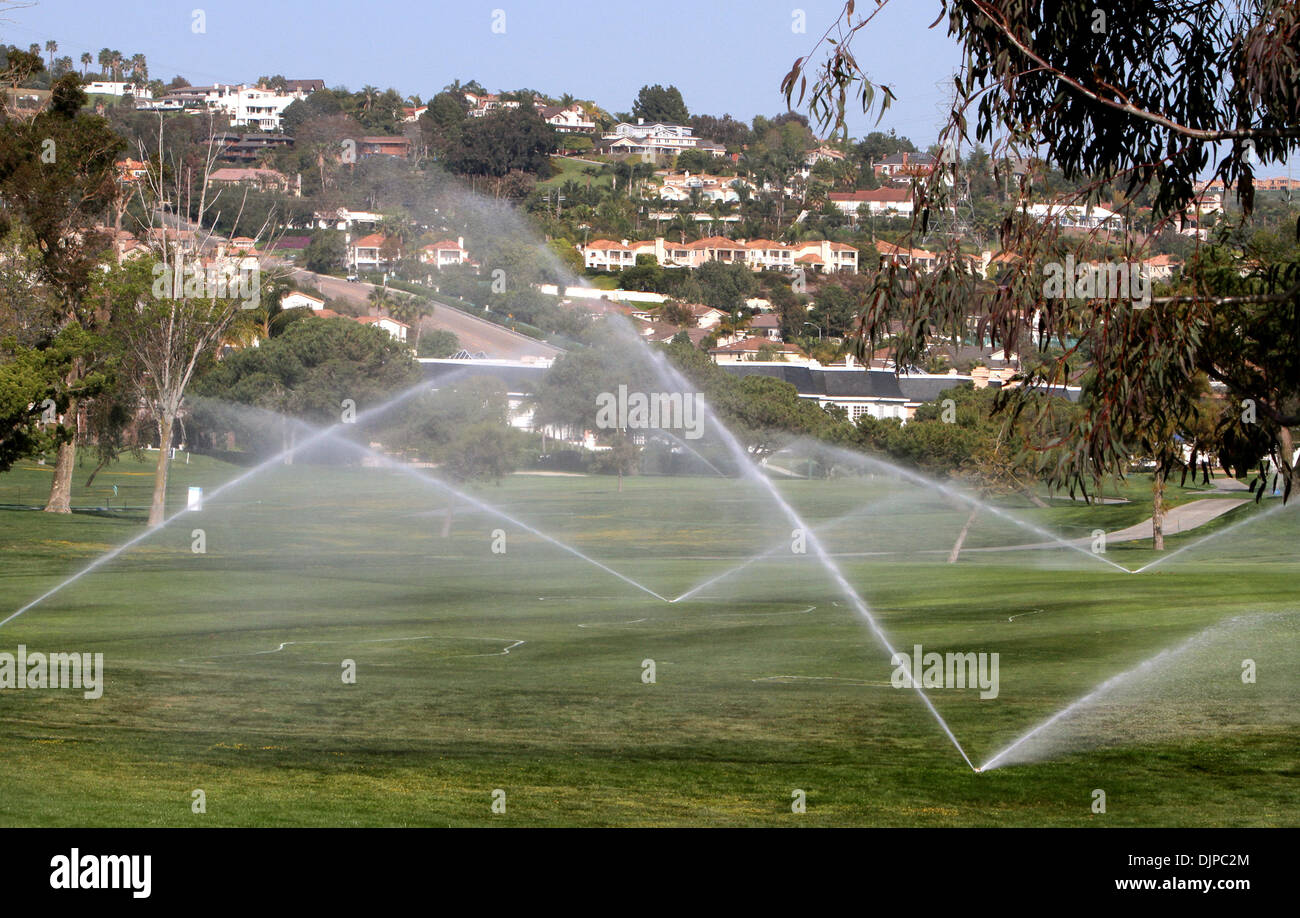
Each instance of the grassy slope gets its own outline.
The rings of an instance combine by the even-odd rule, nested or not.
[[[0,629],[0,649],[103,651],[109,680],[103,699],[86,702],[77,692],[0,692],[0,752],[8,761],[0,824],[584,824],[1181,825],[1294,824],[1300,809],[1291,715],[1298,701],[1292,620],[1243,630],[1232,646],[1214,647],[1168,677],[1105,713],[1138,736],[1129,742],[1066,750],[1042,761],[973,775],[911,693],[889,688],[890,662],[811,557],[781,552],[689,601],[666,605],[506,522],[460,507],[452,539],[438,539],[442,495],[386,473],[291,467],[256,478]],[[782,491],[810,521],[834,519],[864,500],[878,500],[877,512],[832,526],[822,536],[899,647],[1001,652],[1001,696],[984,702],[967,692],[936,690],[935,701],[977,763],[1096,684],[1198,631],[1244,611],[1294,610],[1295,561],[1278,548],[1296,537],[1290,516],[1273,517],[1136,578],[1074,553],[981,554],[947,566],[941,552],[965,514],[942,502],[851,480],[783,483]],[[610,479],[518,477],[474,492],[669,597],[791,536],[789,526],[754,487],[718,480],[629,479],[621,496]],[[140,528],[140,514],[56,516],[0,509],[0,593],[6,614]],[[1091,511],[1109,528],[1142,519],[1139,507],[1067,507],[1038,512],[1044,525],[1088,526]],[[234,469],[198,458],[173,477],[173,508],[191,482],[212,487]],[[33,470],[0,476],[0,505],[31,504]],[[971,535],[993,545],[1013,528],[983,517]],[[1114,547],[1108,556],[1132,568],[1153,556],[1138,545]],[[1260,684],[1245,688],[1237,677],[1243,653],[1259,661]],[[100,480],[125,486],[147,469],[127,463]],[[1102,787],[1111,799],[1106,817],[1090,814],[1091,791]],[[792,788],[808,792],[808,813],[795,817],[788,809]],[[190,552],[191,530],[201,524],[210,543],[204,556]],[[492,789],[507,789],[508,813],[490,814]],[[208,814],[190,814],[191,789],[207,792]],[[342,659],[357,660],[358,684],[341,684]],[[507,554],[489,551],[494,528],[507,532]],[[641,682],[642,660],[656,660],[657,683]],[[1252,507],[1213,525],[1224,530]]]
[[[538,188],[557,188],[571,180],[586,186],[589,179],[593,187],[608,187],[611,183],[611,175],[607,173],[603,174],[591,174],[585,171],[589,169],[596,173],[601,173],[601,166],[577,161],[566,157],[552,156],[550,160],[552,168],[558,170],[551,177],[537,183]]]

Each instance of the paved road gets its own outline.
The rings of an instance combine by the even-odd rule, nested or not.
[[[1249,503],[1250,499],[1217,496],[1199,499],[1176,506],[1166,512],[1163,528],[1165,535],[1172,535],[1198,527],[1244,504]],[[1142,522],[1107,535],[1107,543],[1134,541],[1152,538],[1152,517]]]
[[[1249,498],[1209,496],[1173,507],[1165,513],[1164,533],[1168,536],[1195,529],[1242,505],[1251,502]],[[1140,523],[1106,534],[1107,544],[1152,539],[1152,518],[1148,518]],[[963,549],[963,553],[999,551],[1026,549],[1044,549],[1061,547],[1062,542],[1039,542],[1027,544]],[[1091,545],[1091,538],[1068,540],[1070,544],[1086,547]]]
[[[456,334],[462,347],[472,352],[483,352],[490,358],[518,360],[528,356],[553,357],[561,353],[561,349],[460,311],[450,306],[438,304],[435,299],[435,313],[423,321],[423,333],[438,329],[446,329]],[[367,306],[369,293],[375,285],[362,282],[352,282],[294,267],[290,271],[294,276],[316,287],[332,299],[341,299],[363,307]]]
[[[483,352],[489,358],[518,360],[528,356],[555,357],[562,353],[561,349],[434,301],[436,313],[422,322],[422,331],[445,329],[456,334],[462,347],[474,353]],[[350,282],[327,275],[321,275],[293,266],[282,258],[267,258],[266,263],[286,268],[295,276],[315,286],[331,298],[338,298],[364,307],[368,305],[368,295],[375,285],[359,282]],[[162,226],[179,226],[193,230],[198,228],[191,220],[159,211]],[[226,237],[210,232],[209,245],[228,242]]]

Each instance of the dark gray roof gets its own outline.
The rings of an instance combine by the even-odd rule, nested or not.
[[[900,165],[905,164],[913,165],[933,165],[936,161],[934,157],[926,153],[916,152],[916,153],[902,151],[889,155],[876,162],[876,164]]]
[[[955,346],[948,344],[941,347],[941,351],[945,354],[955,363],[972,363],[977,360],[983,361],[987,366],[998,368],[1005,367],[1007,363],[1005,356],[1001,358],[993,358],[998,349],[991,347],[968,345]]]
[[[762,375],[780,379],[795,386],[801,395],[834,398],[869,398],[903,400],[908,398],[900,389],[898,380],[892,372],[875,370],[843,370],[812,368],[803,366],[772,364],[748,366],[744,364],[723,364],[723,370],[738,376]]]
[[[426,379],[435,383],[450,374],[463,372],[460,378],[468,378],[474,376],[484,376],[496,378],[506,385],[507,391],[514,393],[534,394],[547,370],[542,367],[520,366],[504,366],[466,362],[462,365],[453,362],[437,363],[421,363]]]
[[[909,401],[921,403],[932,401],[949,389],[971,382],[971,378],[967,376],[899,376],[898,381],[901,390]]]

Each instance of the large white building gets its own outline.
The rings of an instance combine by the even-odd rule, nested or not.
[[[291,88],[281,91],[262,86],[216,84],[212,86],[187,87],[167,92],[159,101],[158,106],[178,107],[191,110],[202,109],[223,113],[229,117],[233,126],[250,126],[266,131],[278,131],[281,127],[281,116],[286,108],[295,101],[304,99],[310,94],[312,81],[296,81]]]
[[[831,203],[847,215],[855,217],[871,214],[882,214],[906,217],[912,216],[914,211],[913,194],[910,188],[903,187],[882,187],[875,189],[866,189],[849,192],[831,192],[828,197]]]
[[[1076,205],[1057,203],[1031,203],[1026,206],[1026,213],[1040,223],[1055,224],[1062,229],[1090,231],[1100,229],[1120,231],[1124,229],[1125,222],[1123,216],[1101,205]]]
[[[87,94],[100,94],[118,96],[131,95],[138,99],[152,99],[152,93],[147,87],[135,85],[126,81],[90,81],[82,87]]]
[[[716,156],[725,155],[726,149],[720,145],[695,136],[692,128],[684,125],[657,122],[648,124],[639,118],[637,124],[621,122],[610,132],[603,135],[603,141],[608,145],[610,152],[650,156],[672,156],[685,150],[699,149]]]

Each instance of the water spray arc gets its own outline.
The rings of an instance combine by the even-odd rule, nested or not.
[[[1017,526],[1110,566],[1126,574],[1136,573],[1121,565],[1074,542],[1066,540],[1046,529],[1021,519],[1006,511],[955,488],[921,474],[879,459],[867,454],[851,454],[833,447],[825,447],[836,454],[849,456],[851,460],[876,467],[888,474],[893,474],[925,487],[933,488],[947,496],[988,512]]]
[[[770,548],[745,560],[740,564],[726,570],[693,587],[670,601],[676,603],[689,599],[707,588],[725,580],[741,572],[759,561],[769,558],[789,548],[789,541],[783,540]],[[863,513],[879,505],[880,501],[871,501],[855,509],[815,527],[815,531],[824,531]]]
[[[402,473],[427,486],[436,488],[470,505],[483,512],[503,520],[571,554],[660,601],[668,602],[667,598],[632,578],[593,558],[574,547],[508,514],[486,501],[480,499],[419,468],[395,460],[383,453],[340,436],[336,428],[317,429],[312,439],[327,438],[349,447],[386,468]]]
[[[21,616],[87,575],[105,565],[191,511],[187,507],[169,516],[156,526],[149,528],[117,547],[101,555],[85,567],[1,620],[0,627]],[[331,436],[337,437],[344,424],[340,422],[327,428],[319,428],[305,440],[286,449],[214,489],[206,498],[210,500],[235,488],[271,468],[282,463],[296,452],[309,447]],[[422,381],[382,404],[357,414],[354,423],[380,415],[419,393],[431,389],[428,381]]]
[[[653,436],[660,437],[671,440],[693,455],[702,462],[713,472],[718,476],[725,479],[727,476],[697,450],[692,447],[683,439],[673,434],[668,430],[660,428],[653,431]]]
[[[1091,691],[1032,728],[995,754],[976,770],[983,772],[1004,765],[1011,754],[1030,740],[1092,703],[1125,682],[1151,671],[1190,650],[1214,632],[1242,619],[1234,618],[1225,623],[1221,622],[1210,626],[1194,634],[1175,646],[1161,651],[1133,667],[1106,680]]]
[[[744,475],[762,486],[792,525],[804,532],[820,563],[871,630],[884,649],[893,657],[896,653],[892,643],[862,598],[853,588],[810,527],[805,524],[797,512],[782,496],[770,479],[758,467],[738,440],[721,422],[706,401],[701,399],[706,419],[710,417]],[[976,768],[950,727],[917,680],[911,680],[912,687],[927,709],[972,771]],[[678,371],[670,365],[661,354],[650,353],[666,379],[672,380],[684,393],[692,388]]]
[[[1279,504],[1245,519],[1209,534],[1162,556],[1137,569],[1134,573],[1142,573],[1152,568],[1216,538],[1249,525],[1261,519],[1269,517],[1286,509],[1286,505]]]

